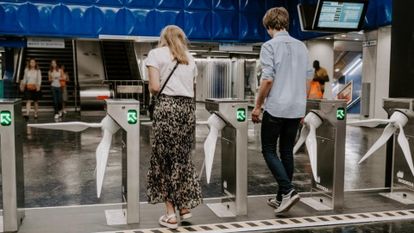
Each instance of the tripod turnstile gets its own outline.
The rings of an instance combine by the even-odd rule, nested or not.
[[[343,208],[344,196],[344,174],[345,152],[346,120],[346,102],[339,100],[309,100],[307,104],[307,114],[304,120],[304,126],[302,129],[301,136],[295,148],[295,153],[302,143],[306,143],[311,163],[313,178],[310,197],[302,198],[302,202],[319,211],[336,211]]]
[[[13,232],[18,231],[20,225],[24,217],[24,177],[23,154],[22,144],[24,129],[26,124],[22,116],[22,109],[21,100],[15,99],[0,99],[0,139],[1,143],[0,147],[1,151],[1,165],[3,213],[3,230],[6,232]]]
[[[222,189],[225,196],[221,203],[207,204],[218,217],[229,217],[243,215],[247,215],[247,139],[248,135],[247,118],[247,101],[236,99],[206,99],[206,109],[211,113],[217,116],[222,125],[221,138],[221,168],[222,172],[221,183]],[[212,152],[214,157],[214,149]]]

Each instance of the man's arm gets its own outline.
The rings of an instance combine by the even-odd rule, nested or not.
[[[252,112],[252,120],[254,123],[258,123],[261,121],[259,117],[261,112],[261,109],[265,99],[268,95],[271,89],[273,84],[273,80],[269,79],[262,79],[255,107]]]

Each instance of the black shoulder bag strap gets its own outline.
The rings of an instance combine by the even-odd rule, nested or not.
[[[156,97],[159,97],[160,93],[161,94],[165,87],[167,83],[176,69],[179,63],[177,62],[174,67],[173,69],[167,78],[159,92],[157,93]]]

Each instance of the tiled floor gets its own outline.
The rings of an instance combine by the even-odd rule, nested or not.
[[[101,133],[99,129],[89,129],[80,133],[67,132],[28,128],[27,135],[24,142],[25,196],[26,207],[42,207],[76,205],[114,203],[121,202],[121,139],[120,134],[116,135],[111,152],[101,198],[97,199],[94,174],[95,164],[95,149],[100,140]],[[384,180],[385,166],[384,162],[385,148],[381,149],[365,163],[358,165],[358,161],[381,132],[381,129],[364,129],[353,127],[347,127],[345,189],[348,190],[384,187]],[[248,195],[274,194],[277,190],[277,185],[267,168],[260,152],[259,127],[250,125],[248,151]],[[414,231],[407,231],[413,224],[404,222],[405,223],[377,224],[359,227],[351,226],[315,230],[293,231],[296,232],[414,232]],[[150,126],[144,125],[141,129],[141,163],[140,167],[141,201],[145,201],[146,174],[150,156]],[[311,179],[309,161],[306,154],[302,153],[295,156],[295,171],[294,182],[299,191],[309,191]],[[203,176],[202,180],[204,197],[214,197],[221,196],[220,185],[220,153],[216,154],[211,184],[207,185]],[[194,162],[197,168],[201,168],[203,157],[203,142],[208,132],[207,126],[201,125],[197,127],[196,142],[194,153]],[[90,122],[99,122],[102,117],[82,117],[72,113],[64,117],[63,121],[80,120]],[[44,113],[36,122],[53,122],[52,115]],[[202,112],[199,118],[205,118],[206,114]],[[34,119],[30,119],[29,123],[35,123]],[[219,144],[216,153],[221,149]]]

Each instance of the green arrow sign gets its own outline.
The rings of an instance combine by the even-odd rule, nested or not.
[[[339,120],[344,120],[345,118],[346,112],[344,108],[338,108],[337,111],[336,116],[338,121]]]
[[[245,108],[239,108],[236,113],[237,121],[242,122],[244,122],[246,119],[246,112]]]
[[[10,126],[12,122],[12,118],[11,113],[10,111],[1,111],[0,114],[0,122],[2,126]]]
[[[127,119],[129,124],[136,124],[138,121],[138,115],[136,110],[128,110],[128,114]]]

